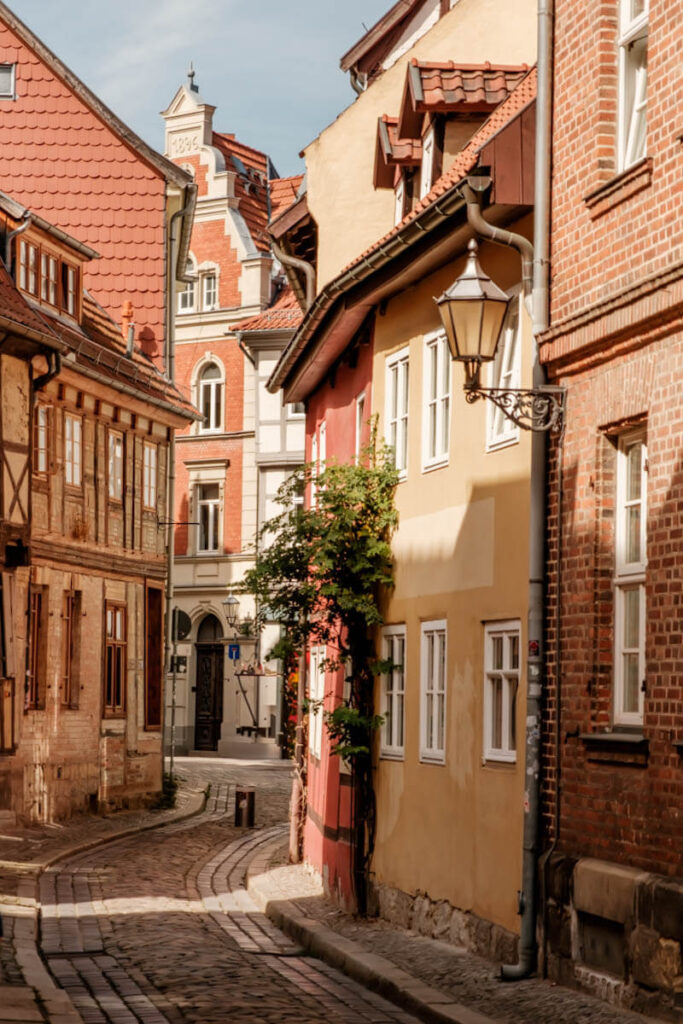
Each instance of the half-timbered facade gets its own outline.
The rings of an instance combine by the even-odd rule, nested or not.
[[[166,578],[167,462],[171,432],[194,417],[191,408],[134,345],[133,330],[123,332],[81,285],[83,269],[98,254],[7,197],[0,194],[0,230],[4,238],[7,267],[2,266],[3,309],[17,310],[24,338],[33,331],[52,347],[48,358],[34,354],[31,364],[3,355],[3,519],[5,567],[3,574],[3,624],[5,641],[3,739],[0,766],[1,809],[29,820],[54,820],[81,810],[127,805],[147,799],[161,789],[161,756],[164,586]]]

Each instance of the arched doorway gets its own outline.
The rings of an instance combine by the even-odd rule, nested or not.
[[[223,661],[224,657],[223,632],[220,622],[214,615],[208,614],[200,623],[197,635],[196,650],[196,683],[195,734],[194,749],[199,750],[216,750],[220,736],[223,713]]]

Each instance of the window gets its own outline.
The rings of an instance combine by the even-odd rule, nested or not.
[[[394,451],[395,466],[404,479],[407,469],[408,415],[409,380],[409,356],[407,348],[390,357],[386,364],[386,441]]]
[[[637,725],[642,724],[645,680],[645,593],[647,502],[647,451],[644,432],[632,432],[619,438],[617,456],[617,473],[615,587],[615,613],[614,720],[616,724]]]
[[[287,408],[287,415],[290,417],[297,417],[305,415],[305,402],[295,402],[293,403],[288,403]]]
[[[121,500],[123,496],[123,437],[120,433],[109,432],[108,488],[109,498],[116,500]]]
[[[384,718],[381,735],[381,752],[383,756],[402,758],[404,751],[404,712],[405,690],[405,655],[406,635],[405,626],[386,627],[382,633],[382,658],[392,662],[393,668],[382,676],[382,714]]]
[[[432,185],[434,161],[435,137],[434,127],[432,126],[423,139],[419,198],[422,199],[428,194],[431,189]]]
[[[516,758],[516,699],[519,685],[520,669],[520,623],[516,620],[510,622],[492,623],[485,625],[484,680],[484,755],[487,760],[515,762]]]
[[[20,287],[32,295],[38,297],[38,282],[39,278],[38,269],[38,250],[36,246],[22,239],[20,243],[19,278]]]
[[[427,469],[446,464],[449,451],[451,358],[445,335],[441,332],[424,337],[424,367],[423,371],[424,391],[423,458],[423,467]]]
[[[203,417],[200,426],[200,432],[216,432],[222,430],[223,403],[223,383],[221,370],[216,363],[211,362],[202,369],[199,380],[199,407]]]
[[[317,478],[319,469],[318,460],[318,435],[317,431],[312,435],[311,444],[311,485],[310,506],[315,507],[317,499]]]
[[[618,138],[618,170],[625,170],[646,155],[648,10],[650,0],[620,0],[619,21],[619,115]]]
[[[111,602],[105,602],[105,681],[104,710],[106,715],[122,715],[125,711],[126,689],[126,658],[127,652],[126,611],[125,606]]]
[[[326,424],[324,420],[319,427],[319,443],[318,447],[319,469],[319,474],[323,474],[326,467]]]
[[[15,65],[4,63],[0,65],[0,99],[7,99],[12,100],[16,98],[15,85]]]
[[[202,308],[205,310],[213,310],[217,305],[217,281],[215,272],[202,275]]]
[[[178,294],[178,311],[180,313],[193,311],[195,307],[195,283],[194,280],[185,283],[183,288]],[[186,275],[194,275],[195,271],[193,261],[187,261],[185,271]]]
[[[25,699],[27,710],[43,709],[45,705],[45,681],[47,634],[47,589],[42,587],[31,587],[30,594],[29,635],[28,667]]]
[[[157,495],[157,446],[151,444],[145,443],[143,447],[143,504],[145,508],[152,509],[156,509]]]
[[[82,480],[82,446],[81,442],[82,426],[82,419],[66,414],[64,421],[64,445],[65,479],[67,485],[80,488]]]
[[[41,299],[51,305],[58,306],[58,292],[57,288],[58,274],[58,260],[53,256],[44,252],[41,255]]]
[[[78,670],[78,644],[80,632],[81,598],[80,592],[66,591],[63,596],[62,613],[61,695],[61,702],[64,707],[77,708],[79,701]]]
[[[520,387],[521,379],[521,322],[520,313],[521,293],[516,293],[510,302],[501,334],[495,358],[491,365],[490,374],[490,386],[494,388],[507,389]],[[494,450],[519,442],[520,428],[511,420],[494,403],[487,403],[487,450]]]
[[[33,444],[33,473],[42,476],[47,475],[50,465],[51,431],[52,419],[52,408],[44,404],[39,404],[35,406],[34,417]]]
[[[446,620],[423,622],[421,629],[421,728],[420,760],[441,763],[445,762],[445,714],[446,692]]]
[[[359,461],[361,449],[362,449],[363,430],[365,423],[365,393],[363,392],[357,396],[355,403],[355,432],[354,451],[355,463]]]
[[[405,177],[402,175],[396,186],[395,191],[394,225],[400,224],[405,214],[406,188]]]
[[[325,666],[326,650],[325,646],[312,647],[310,651],[309,674],[309,748],[312,755],[320,759],[322,748],[323,710],[323,702],[325,694]]]
[[[219,547],[220,489],[218,483],[198,485],[198,501],[199,522],[198,531],[198,552],[217,552]]]
[[[62,272],[62,308],[72,316],[76,316],[76,290],[77,272],[75,268],[63,262],[61,266]]]

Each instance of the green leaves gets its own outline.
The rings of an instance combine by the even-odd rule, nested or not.
[[[336,752],[348,760],[369,757],[371,732],[380,727],[382,719],[372,714],[372,692],[376,667],[372,629],[383,622],[380,607],[382,593],[393,586],[391,537],[399,518],[393,501],[398,478],[391,449],[378,444],[375,422],[370,443],[356,463],[340,464],[331,461],[315,480],[315,500],[312,507],[303,507],[302,496],[310,493],[315,468],[308,464],[292,474],[279,490],[276,500],[281,511],[259,531],[255,566],[247,572],[240,590],[254,595],[261,619],[276,620],[282,624],[282,636],[269,655],[287,660],[308,645],[326,645],[328,670],[347,665],[352,694],[347,702],[326,716],[327,727],[336,742]]]

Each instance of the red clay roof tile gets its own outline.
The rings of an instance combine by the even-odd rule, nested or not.
[[[269,180],[271,210],[270,208],[270,219],[273,220],[288,208],[295,202],[299,190],[303,181],[304,174],[300,174],[289,177]]]
[[[233,330],[241,332],[295,329],[301,323],[303,316],[295,295],[293,291],[289,286],[285,286],[271,307],[252,317],[236,325]]]

